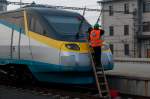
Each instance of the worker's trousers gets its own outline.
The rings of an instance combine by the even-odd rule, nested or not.
[[[93,54],[94,58],[94,62],[96,66],[101,66],[101,47],[99,46],[97,47],[93,47],[94,53]]]

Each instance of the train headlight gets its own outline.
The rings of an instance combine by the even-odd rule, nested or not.
[[[61,65],[68,66],[76,66],[75,57],[74,55],[70,55],[68,56],[61,56]]]
[[[68,49],[75,50],[80,50],[80,47],[76,44],[67,44],[65,45]]]

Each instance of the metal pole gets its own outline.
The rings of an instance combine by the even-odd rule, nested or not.
[[[137,0],[137,10],[138,8],[137,13],[137,15],[138,19],[137,17],[138,21],[137,19],[138,23],[138,30],[137,34],[138,40],[137,39],[138,47],[137,45],[138,49],[138,53],[139,53],[138,57],[141,58],[142,57],[141,52],[142,54],[142,48],[141,50],[142,45],[142,41],[140,37],[143,35],[143,27],[142,23],[143,25],[142,19],[143,21],[143,0]]]
[[[133,56],[134,58],[138,57],[137,52],[137,33],[136,35],[137,31],[137,24],[136,26],[137,22],[137,9],[134,9],[133,14],[133,27],[134,25],[133,30],[133,46],[134,44]]]
[[[22,6],[22,0],[20,0],[20,9]]]

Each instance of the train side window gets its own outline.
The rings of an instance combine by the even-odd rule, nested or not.
[[[29,23],[29,30],[30,30],[34,32],[35,28],[35,22],[34,18],[31,17]]]
[[[38,34],[45,35],[43,34],[44,30],[41,24],[40,24],[39,20],[36,20],[35,23],[35,32],[40,33]]]
[[[38,19],[35,17],[30,16],[29,20],[28,24],[29,22],[29,30],[30,30],[37,33],[41,35],[48,36],[47,32],[43,27]]]
[[[11,25],[12,23],[12,27],[16,29],[22,29],[23,34],[24,32],[24,20],[23,11],[19,11],[21,12],[12,12],[2,15],[3,16],[2,20],[3,19],[10,23]]]

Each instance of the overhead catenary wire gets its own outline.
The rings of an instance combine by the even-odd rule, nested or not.
[[[63,9],[74,10],[82,10],[83,12],[84,8],[85,7],[79,7],[65,6],[59,6],[49,5],[45,4],[47,5],[43,5],[43,8],[45,6],[46,7],[59,9]],[[35,2],[31,3],[19,2],[2,1],[0,1],[0,3],[6,4],[9,5],[11,4],[16,5],[30,5],[34,3]],[[92,8],[87,8],[87,6],[85,11],[98,12],[102,11],[102,9]],[[113,10],[113,12],[118,13],[124,13],[124,11],[121,11]],[[107,9],[103,9],[103,12],[109,12],[109,10]],[[129,14],[133,14],[135,12],[129,12]],[[41,5],[37,4],[35,5],[39,5],[39,6]]]
[[[82,27],[84,20],[85,13],[86,9],[86,5],[83,11],[83,16],[79,25],[78,31],[76,35],[77,38],[79,38],[79,33],[80,35]]]

